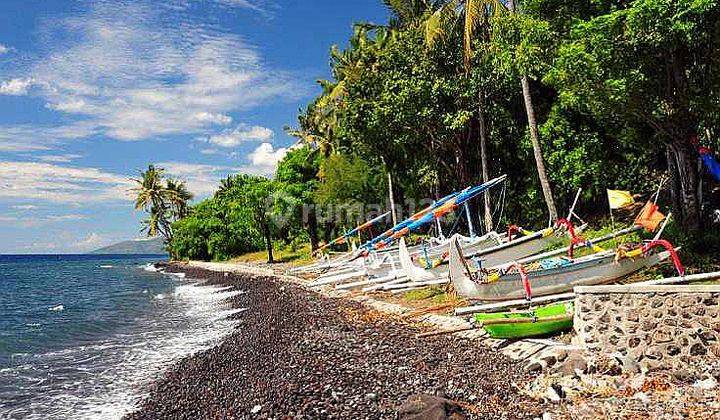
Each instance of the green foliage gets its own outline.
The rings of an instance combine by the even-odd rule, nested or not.
[[[191,209],[190,216],[172,226],[180,237],[172,243],[179,255],[219,259],[262,248],[268,225],[280,248],[298,249],[308,239],[316,247],[320,237],[338,236],[346,226],[321,218],[327,206],[343,206],[353,225],[361,205],[385,203],[387,171],[393,176],[396,200],[434,198],[481,181],[480,122],[486,127],[488,168],[491,177],[508,174],[506,206],[501,223],[518,223],[529,229],[544,227],[548,220],[538,178],[520,78],[528,75],[539,131],[539,143],[560,214],[571,204],[578,187],[583,189],[578,214],[595,219],[607,216],[606,187],[650,195],[666,171],[675,177],[661,196],[663,206],[669,197],[690,197],[696,194],[697,156],[688,139],[698,134],[702,144],[720,148],[720,55],[716,52],[720,31],[720,0],[661,0],[600,1],[516,0],[517,13],[510,13],[497,1],[386,0],[392,16],[387,25],[356,24],[345,48],[333,47],[330,52],[331,79],[319,81],[319,94],[300,112],[297,128],[286,131],[300,140],[304,147],[291,150],[279,166],[273,182],[237,176],[225,181],[216,195]],[[689,204],[674,200],[673,206],[685,212]],[[691,247],[691,242],[678,234],[677,240]],[[713,189],[703,187],[706,201]]]
[[[315,195],[318,204],[325,205],[360,204],[373,202],[383,196],[383,190],[382,173],[357,156],[349,156],[338,154],[333,154],[322,163],[320,172],[321,180]],[[381,188],[380,192],[376,188]]]
[[[244,253],[262,249],[265,234],[263,227],[271,223],[272,196],[274,189],[274,182],[265,178],[246,175],[237,175],[223,181],[221,187],[213,197],[207,199],[192,207],[188,216],[172,225],[175,234],[170,244],[170,248],[174,254],[181,258],[207,260],[225,260]]]
[[[187,189],[184,182],[165,176],[163,168],[158,168],[150,164],[146,170],[140,172],[139,178],[131,179],[136,186],[131,190],[135,195],[135,210],[142,210],[149,214],[148,218],[142,221],[143,231],[149,236],[153,237],[159,235],[163,237],[166,243],[170,242],[173,236],[172,223],[188,215],[188,203],[194,197]]]
[[[173,225],[175,232],[170,247],[174,254],[186,259],[197,260],[225,260],[234,256],[263,248],[263,238],[249,210],[235,203],[229,195],[221,196],[216,195],[215,197],[205,200],[192,208],[190,216],[183,219]]]

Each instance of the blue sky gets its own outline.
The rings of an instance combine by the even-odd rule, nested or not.
[[[329,77],[328,52],[332,44],[344,45],[355,21],[385,22],[388,14],[379,0],[102,0],[98,1],[46,0],[42,1],[4,0],[0,6],[0,239],[0,253],[55,253],[82,252],[139,235],[140,214],[133,211],[128,195],[128,178],[153,161],[173,175],[185,179],[191,190],[201,197],[209,194],[224,175],[240,172],[269,175],[293,140],[282,131],[284,126],[295,124],[297,111],[317,93],[316,79]]]

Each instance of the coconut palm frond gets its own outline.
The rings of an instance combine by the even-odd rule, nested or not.
[[[444,4],[436,10],[423,22],[426,43],[430,48],[440,39],[446,36],[449,27],[454,20],[458,6],[458,0],[454,0]]]
[[[433,9],[434,3],[437,3],[430,0],[383,0],[384,3],[394,16],[398,24],[397,26],[403,26],[414,23],[421,19],[427,11]]]
[[[149,236],[162,235],[168,243],[172,235],[171,224],[188,215],[189,211],[188,202],[193,199],[193,194],[188,190],[185,182],[171,178],[166,178],[162,168],[158,168],[153,165],[149,165],[146,171],[140,171],[139,177],[130,179],[137,185],[130,190],[135,194],[134,206],[136,210],[141,210],[148,213],[149,217],[142,221],[142,231]]]
[[[444,36],[445,32],[443,22],[442,9],[441,9],[431,14],[429,18],[424,22],[425,41],[428,46],[432,48],[435,44],[437,40]]]
[[[470,70],[473,51],[473,41],[475,38],[475,29],[486,22],[486,18],[487,2],[484,0],[466,0],[465,7],[465,14],[463,36],[464,60],[466,70]]]

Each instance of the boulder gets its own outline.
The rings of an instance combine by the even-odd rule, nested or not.
[[[445,419],[458,420],[465,419],[460,406],[456,403],[448,399],[426,394],[415,394],[408,398],[398,409],[398,415],[399,419],[408,420],[447,420]]]

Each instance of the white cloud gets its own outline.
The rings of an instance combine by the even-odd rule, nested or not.
[[[50,103],[46,104],[46,107],[53,110],[69,113],[80,113],[86,106],[86,102],[82,99],[69,99],[68,101],[52,104],[54,103]]]
[[[47,216],[46,219],[53,222],[67,221],[82,220],[87,218],[86,216],[78,214],[69,214],[65,215],[58,215],[60,216],[53,215]]]
[[[241,171],[241,168],[225,166],[200,164],[181,162],[160,162],[156,166],[164,168],[168,175],[179,178],[186,181],[188,189],[198,197],[204,197],[213,193],[218,187],[220,180],[228,176]]]
[[[275,3],[265,0],[215,0],[218,4],[230,7],[236,7],[249,9],[254,11],[267,18],[273,17],[275,11],[278,7]]]
[[[269,128],[258,126],[249,126],[242,124],[232,130],[226,130],[225,132],[208,137],[208,142],[217,146],[225,148],[232,148],[238,146],[244,142],[251,141],[268,141],[272,139],[275,133]]]
[[[288,151],[288,148],[279,148],[275,150],[271,143],[261,143],[254,151],[250,153],[249,157],[252,165],[257,167],[266,174],[272,174],[276,168],[278,163],[284,158]]]
[[[43,155],[36,157],[41,161],[45,162],[62,163],[67,163],[80,158],[84,156],[77,154],[62,154],[58,155]]]
[[[89,11],[61,19],[47,19],[39,30],[41,37],[46,40],[48,53],[31,63],[14,70],[16,78],[3,82],[0,92],[10,94],[32,94],[45,100],[48,108],[80,117],[87,127],[83,136],[103,135],[114,139],[132,141],[179,134],[204,134],[215,125],[227,125],[233,121],[227,114],[249,109],[276,99],[291,100],[303,94],[292,77],[285,73],[267,68],[254,47],[247,44],[242,37],[220,28],[208,18],[191,11],[190,0],[177,0],[170,2],[156,2],[149,0],[122,2],[103,0],[88,3]],[[0,148],[15,150],[22,148],[22,144],[13,133],[17,126],[0,127]],[[68,140],[66,136],[58,140],[47,127],[40,127],[36,136],[23,137],[32,139],[34,150],[44,144]],[[236,6],[263,9],[267,2],[245,1],[235,2]]]
[[[36,82],[31,78],[16,78],[0,82],[0,95],[8,95],[17,96],[26,95],[28,92],[30,87]]]
[[[78,121],[78,122],[56,127],[26,125],[4,126],[0,126],[0,151],[5,152],[27,152],[47,150],[60,141],[84,138],[97,133],[98,128],[93,123],[86,121]]]
[[[15,226],[19,226],[25,228],[29,228],[43,226],[56,223],[81,220],[86,219],[86,216],[78,214],[52,215],[42,216],[37,215],[29,216],[15,214],[13,215],[0,215],[0,222],[11,223]]]
[[[133,184],[127,177],[102,171],[96,168],[72,167],[61,166],[48,163],[26,162],[0,162],[0,198],[25,199],[54,202],[69,203],[111,202],[131,199],[129,190]]]
[[[2,55],[8,52],[9,50],[10,49],[6,46],[2,44],[0,44],[0,55]]]
[[[91,232],[81,239],[74,244],[74,248],[81,251],[90,251],[99,248],[107,243],[107,239],[102,235],[95,232]]]
[[[201,112],[194,115],[195,119],[201,122],[206,123],[204,122],[221,125],[226,125],[232,123],[232,117],[222,114],[214,114],[207,112]]]
[[[38,206],[34,205],[15,205],[11,208],[18,210],[34,210],[38,208]]]

